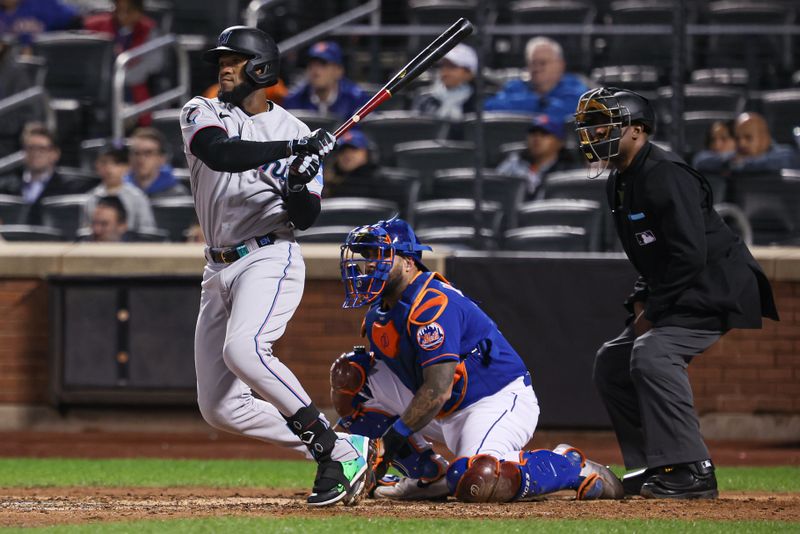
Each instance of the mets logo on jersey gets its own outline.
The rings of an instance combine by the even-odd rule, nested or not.
[[[423,326],[417,331],[417,343],[422,349],[430,351],[439,348],[443,343],[445,339],[445,333],[441,326],[437,322],[433,322]]]

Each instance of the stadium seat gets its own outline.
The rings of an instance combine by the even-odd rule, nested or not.
[[[471,199],[448,199],[446,200],[430,200],[417,202],[414,212],[414,219],[415,229],[436,229],[446,227],[475,227],[476,203]],[[503,212],[501,204],[497,202],[484,201],[481,205],[482,224],[481,228],[487,230],[494,239],[499,235]]]
[[[179,109],[166,109],[152,112],[151,116],[152,122],[151,126],[164,134],[168,145],[166,149],[170,157],[171,166],[179,168],[185,168],[187,164],[186,158],[183,149],[183,141],[179,119],[181,110]]]
[[[86,193],[101,183],[101,179],[95,174],[93,170],[87,170],[83,168],[68,167],[60,166],[56,170],[65,180],[73,192],[79,193]]]
[[[749,73],[750,86],[754,88],[761,87],[775,87],[784,74],[790,71],[792,64],[791,33],[780,34],[780,28],[789,28],[796,12],[788,5],[766,0],[723,0],[709,3],[707,10],[708,22],[712,24],[731,25],[761,25],[774,26],[777,31],[773,34],[743,35],[738,32],[734,34],[711,35],[708,39],[706,66],[713,67],[745,67]]]
[[[446,227],[416,230],[415,233],[422,243],[427,245],[431,245],[434,251],[439,251],[438,245],[444,245],[453,250],[482,250],[496,248],[497,243],[494,235],[489,229],[482,229],[479,238],[476,243],[474,232],[474,227],[468,226],[454,226],[452,227]]]
[[[388,201],[396,203],[403,218],[408,219],[409,215],[409,207],[415,203],[418,197],[420,186],[419,173],[412,170],[384,167],[379,167],[371,181],[345,181],[336,187],[336,197],[354,197],[369,198]]]
[[[347,226],[351,229],[355,227],[374,223],[380,220],[386,220],[399,213],[399,206],[393,202],[368,198],[349,197],[322,198],[321,205],[321,211],[314,225],[323,226]]]
[[[0,236],[5,240],[11,242],[16,242],[33,241],[37,242],[56,241],[63,241],[63,234],[59,229],[46,226],[22,225],[13,224],[0,225]]]
[[[670,46],[653,46],[654,41],[666,40],[666,36],[626,34],[609,35],[609,43],[604,55],[605,59],[604,64],[649,65],[655,67],[661,77],[670,71],[672,50]],[[607,22],[613,26],[621,26],[634,27],[644,23],[650,25],[672,25],[674,8],[671,2],[656,2],[645,0],[620,0],[611,2],[608,13]],[[695,16],[694,10],[690,9],[686,15],[687,23],[693,23]],[[692,58],[691,50],[687,50],[687,60]],[[688,72],[691,68],[691,63],[684,66]]]
[[[729,182],[730,193],[729,197],[732,203],[740,207],[751,226],[754,245],[793,244],[800,238],[800,177],[800,171],[786,169],[778,173],[758,173],[733,175]]]
[[[507,250],[526,251],[561,252],[583,252],[588,250],[587,233],[583,228],[567,226],[537,226],[535,227],[523,227],[509,230],[504,233],[503,248]]]
[[[484,112],[482,118],[485,162],[485,166],[495,166],[500,163],[500,154],[499,147],[505,143],[525,141],[533,119],[533,115],[514,113],[492,112]],[[477,127],[478,120],[475,114],[470,113],[465,115],[463,123],[464,139],[469,142],[476,143]]]
[[[535,24],[540,25],[559,24],[590,25],[594,22],[597,12],[592,2],[577,0],[518,0],[509,4],[510,18],[517,24]],[[562,45],[567,66],[571,70],[585,72],[591,67],[593,55],[591,33],[587,31],[580,35],[573,34],[550,36]],[[521,39],[517,38],[513,40],[513,50],[522,55],[524,43]]]
[[[30,55],[28,56],[19,56],[15,58],[15,62],[26,71],[29,79],[33,84],[35,86],[44,86],[47,72],[47,62],[45,58],[37,56]]]
[[[658,86],[660,78],[659,73],[656,67],[648,65],[627,65],[617,64],[592,69],[590,77],[594,85],[613,86],[623,87],[634,90],[641,93],[648,98],[652,95]]]
[[[578,169],[571,171],[564,171],[548,175],[545,182],[537,194],[537,198],[550,199],[584,199],[597,201],[602,205],[606,205],[606,183],[607,173],[595,179],[588,179],[586,169]]]
[[[341,245],[349,233],[355,227],[347,225],[320,226],[315,225],[306,230],[295,230],[295,236],[298,242],[303,243],[333,243]]]
[[[723,85],[741,87],[746,87],[749,83],[749,74],[747,69],[739,68],[709,68],[707,69],[699,69],[692,71],[690,78],[691,84],[704,85]]]
[[[363,133],[377,145],[381,165],[391,166],[395,164],[394,147],[399,143],[430,140],[440,137],[441,130],[445,124],[441,121],[430,116],[423,116],[416,113],[405,111],[383,111],[373,113],[364,118],[360,123]]]
[[[89,198],[88,195],[81,194],[79,195],[60,195],[43,198],[41,202],[42,216],[43,225],[46,226],[59,229],[63,235],[64,238],[71,241],[77,239],[77,234],[85,208]]]
[[[527,183],[524,177],[498,175],[493,169],[484,169],[482,173],[483,182],[482,193],[483,199],[500,203],[504,216],[503,226],[512,227],[516,225],[516,217],[517,209],[524,199]],[[459,168],[457,169],[446,169],[435,172],[434,177],[432,191],[428,198],[433,199],[452,199],[461,198],[474,199],[475,191],[476,172],[474,168]]]
[[[313,110],[295,109],[289,109],[288,112],[307,125],[311,131],[321,128],[332,132],[345,120],[335,115],[322,113]]]
[[[415,142],[401,143],[395,146],[395,153],[397,166],[406,169],[412,169],[419,172],[423,193],[428,193],[431,189],[434,172],[441,169],[469,166],[475,164],[475,144],[468,142],[446,141],[421,141]]]
[[[24,215],[27,210],[27,206],[21,196],[0,194],[0,225],[5,224],[16,224],[22,222]]]
[[[157,227],[167,231],[171,241],[180,242],[185,240],[184,231],[191,225],[196,222],[197,218],[192,197],[187,196],[156,198],[151,200],[151,204]]]
[[[586,232],[588,241],[587,246],[590,251],[600,251],[604,249],[604,213],[599,202],[590,200],[570,199],[544,199],[527,202],[518,209],[518,226],[523,227],[546,226],[567,226],[583,228]]]
[[[478,4],[478,0],[407,0],[409,22],[413,25],[436,25],[447,27],[461,17],[472,19]],[[415,34],[408,37],[408,48],[410,53],[418,53],[423,43],[423,37]]]
[[[697,85],[688,83],[684,88],[684,112],[706,111],[739,113],[743,111],[745,106],[745,96],[743,91],[734,87]],[[673,96],[672,87],[666,86],[658,89],[658,105],[661,116],[667,123],[671,123],[671,103]]]
[[[141,230],[134,232],[129,232],[128,237],[129,241],[134,242],[159,243],[170,242],[170,235],[168,231],[161,229],[150,229],[148,230]],[[185,236],[183,240],[185,241]]]
[[[765,91],[761,94],[762,110],[769,125],[770,132],[774,140],[779,143],[794,144],[795,140],[793,133],[795,128],[800,126],[800,88],[769,91]]]
[[[65,99],[77,101],[79,106],[76,116],[80,123],[80,130],[91,136],[107,135],[110,131],[111,76],[114,57],[113,50],[114,42],[107,37],[89,33],[59,32],[40,33],[33,44],[34,55],[45,58],[47,67],[44,85],[53,99]],[[59,130],[63,129],[59,121]]]

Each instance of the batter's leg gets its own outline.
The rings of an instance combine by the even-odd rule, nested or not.
[[[250,387],[240,380],[224,363],[223,350],[228,314],[220,291],[219,272],[207,267],[205,272],[195,338],[195,363],[197,382],[198,403],[201,414],[211,426],[224,431],[247,436],[294,449],[308,456],[308,450],[289,429],[285,420],[274,406],[253,396]]]

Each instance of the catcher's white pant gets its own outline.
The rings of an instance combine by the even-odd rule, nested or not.
[[[300,302],[304,286],[305,267],[299,246],[294,242],[279,240],[275,244],[261,248],[229,265],[209,264],[204,269],[200,306],[195,337],[195,360],[199,409],[205,420],[214,427],[292,448],[307,455],[307,449],[289,429],[281,414],[292,415],[312,401],[292,372],[272,354],[272,345],[282,334]],[[251,393],[251,389],[264,399],[257,399]]]
[[[486,397],[446,417],[434,420],[417,433],[443,443],[458,457],[486,454],[502,459],[519,461],[519,453],[533,436],[540,412],[537,398],[531,386],[525,384],[522,376],[494,394]],[[402,415],[414,395],[383,362],[378,359],[368,377],[367,384],[374,397],[363,404],[365,408],[383,411],[391,415]]]

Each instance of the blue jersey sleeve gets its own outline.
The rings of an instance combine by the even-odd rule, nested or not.
[[[446,361],[460,361],[460,351],[462,328],[460,311],[456,305],[449,301],[446,295],[441,291],[429,289],[409,316],[409,331],[417,359],[418,364],[423,368],[430,365]]]

